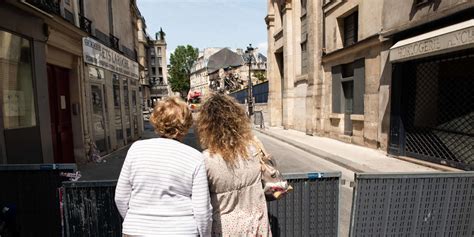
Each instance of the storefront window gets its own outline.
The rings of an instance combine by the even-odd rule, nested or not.
[[[114,102],[115,120],[115,124],[116,138],[118,143],[121,144],[123,143],[123,135],[122,120],[121,109],[120,86],[120,82],[119,78],[117,74],[113,74],[112,76],[113,84],[113,92]]]
[[[20,37],[0,30],[0,75],[2,107],[4,126],[5,129],[14,129],[36,126],[35,101],[33,88],[31,48],[31,44],[29,40]]]
[[[126,132],[127,142],[131,142],[131,133],[130,114],[130,110],[129,91],[129,87],[128,78],[124,77],[123,80],[123,89],[124,99],[125,111],[124,122],[126,130]]]

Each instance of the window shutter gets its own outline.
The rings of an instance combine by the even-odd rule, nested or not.
[[[356,60],[354,63],[354,108],[353,113],[356,114],[364,114],[364,105],[365,83],[365,60],[363,57],[362,59]]]
[[[341,99],[343,91],[342,90],[342,86],[341,82],[342,76],[342,69],[341,65],[336,66],[332,67],[332,112],[335,113],[342,113],[342,107],[341,105],[342,101]]]

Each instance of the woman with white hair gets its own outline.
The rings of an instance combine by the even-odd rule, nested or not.
[[[124,219],[122,233],[126,236],[210,236],[212,219],[211,218],[212,209],[210,202],[208,184],[203,156],[200,152],[186,145],[181,142],[192,124],[192,115],[186,104],[178,98],[169,98],[158,102],[151,116],[150,121],[153,125],[160,138],[137,141],[130,148],[125,159],[116,188],[115,199],[118,210]]]

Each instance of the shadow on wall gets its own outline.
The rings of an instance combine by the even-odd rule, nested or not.
[[[424,8],[429,7],[427,8],[434,10],[432,11],[437,11],[438,8],[441,3],[441,0],[424,1],[422,0],[421,1],[413,0],[412,6],[409,17],[410,21],[412,20],[418,11]]]

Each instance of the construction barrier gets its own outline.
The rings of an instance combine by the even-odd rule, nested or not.
[[[115,205],[114,198],[116,181],[81,181],[77,182],[63,182],[64,194],[63,201],[65,236],[71,237],[74,236],[80,237],[87,236],[93,236],[97,237],[106,236],[115,236],[120,237],[122,228],[122,219]]]
[[[309,173],[285,174],[284,176],[294,188],[293,192],[288,193],[285,197],[280,200],[269,202],[268,205],[270,222],[273,236],[277,237],[306,236],[319,236],[332,237],[338,236],[339,202],[339,193],[341,172],[335,172],[333,173]]]
[[[69,180],[66,174],[70,174],[76,171],[76,164],[27,164],[23,165],[0,165],[0,212],[0,236],[62,236],[60,201],[60,194],[59,190],[63,181]]]
[[[351,217],[350,237],[388,236],[443,236],[470,237],[474,236],[474,172],[452,172],[444,173],[390,173],[356,174]]]
[[[268,202],[270,222],[274,236],[314,236],[313,232],[320,236],[337,236],[338,227],[339,185],[340,173],[306,173],[302,174],[284,174],[295,190],[279,201]],[[64,182],[64,204],[65,230],[66,236],[121,236],[121,227],[122,221],[114,202],[114,192],[117,181],[85,181],[83,182]]]

